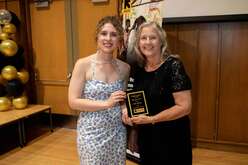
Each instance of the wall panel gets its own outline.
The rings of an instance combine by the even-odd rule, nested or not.
[[[218,149],[236,150],[242,152],[248,152],[244,149],[248,144],[248,115],[248,104],[247,100],[248,96],[248,79],[246,75],[248,68],[248,49],[247,45],[248,41],[248,22],[231,22],[227,23],[219,22],[214,23],[189,23],[165,24],[164,26],[167,31],[168,39],[173,52],[180,55],[191,78],[193,87],[192,91],[193,101],[193,105],[191,117],[192,138],[196,144]]]
[[[111,15],[117,15],[117,1],[115,0],[109,0],[108,2],[104,3],[92,3],[91,1],[85,0],[76,0],[76,15],[75,13],[77,24],[78,43],[79,49],[79,57],[85,57],[93,53],[95,53],[96,49],[95,34],[96,25],[99,20],[104,16]]]
[[[66,35],[65,25],[64,2],[65,1],[53,1],[48,9],[47,8],[41,9],[35,7],[33,3],[30,5],[32,33],[33,45],[34,54],[35,58],[35,67],[37,68],[38,78],[40,80],[66,80],[67,70],[67,51],[65,33]]]
[[[244,143],[244,142],[248,143],[248,112],[248,78],[247,74],[248,66],[248,49],[247,45],[248,41],[248,22],[241,22],[239,23],[225,23],[221,24],[222,41],[221,44],[222,48],[221,59],[221,66],[220,89],[220,96],[219,115],[219,119],[218,140],[223,141],[231,141]]]
[[[45,103],[51,105],[52,113],[63,114],[68,114],[66,115],[73,114],[75,114],[69,109],[68,105],[67,96],[68,95],[67,88],[68,84],[61,83],[59,84],[58,82],[54,82],[54,84],[53,85],[50,81],[47,85],[44,81],[40,81],[42,82],[37,83],[38,98],[38,102],[43,103]]]
[[[70,114],[74,115],[77,114],[68,107],[67,91],[69,82],[67,78],[68,73],[71,72],[72,62],[73,64],[78,57],[85,57],[96,51],[95,36],[95,27],[98,20],[105,15],[117,15],[117,1],[111,0],[105,3],[97,3],[95,4],[90,1],[82,0],[53,0],[48,8],[36,8],[33,2],[30,3],[30,10],[32,31],[33,49],[35,58],[36,76],[38,92],[38,103],[52,105],[52,113],[63,114]],[[68,21],[73,15],[72,20]],[[67,23],[70,23],[74,25],[68,25]],[[77,54],[72,54],[76,52],[80,52]]]
[[[195,120],[196,138],[201,139],[214,140],[215,136],[216,126],[215,121],[216,123],[216,106],[217,92],[218,78],[217,80],[218,72],[218,44],[219,40],[218,33],[218,24],[212,23],[199,24],[199,30],[198,53],[198,73],[197,77],[198,82],[197,93],[197,106],[195,118],[192,120]]]

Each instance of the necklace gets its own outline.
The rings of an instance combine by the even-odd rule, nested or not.
[[[93,60],[94,63],[99,64],[113,64],[114,63],[114,59],[113,59],[109,61],[102,61],[104,60],[99,61],[97,60]]]
[[[165,61],[161,60],[159,62],[153,65],[148,65],[147,63],[145,67],[147,71],[153,71],[157,69],[159,66],[160,68],[160,65]]]
[[[147,65],[147,67],[152,68],[159,66],[162,62],[163,61],[160,62],[155,64]]]

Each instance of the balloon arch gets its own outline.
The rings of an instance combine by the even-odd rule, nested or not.
[[[25,86],[29,79],[29,72],[25,69],[24,51],[20,44],[19,46],[16,41],[17,25],[14,24],[19,21],[13,19],[18,19],[15,14],[9,11],[4,9],[0,9],[0,111],[10,110],[12,107],[16,109],[21,109],[25,108],[28,104],[28,99],[25,92]]]

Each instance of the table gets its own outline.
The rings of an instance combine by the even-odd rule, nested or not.
[[[9,124],[17,121],[18,125],[19,143],[22,148],[24,146],[26,142],[25,127],[24,122],[25,118],[31,117],[32,115],[47,111],[49,114],[49,119],[50,131],[53,132],[52,118],[51,107],[48,105],[28,105],[26,108],[22,109],[12,109],[5,111],[1,111],[0,114],[0,127],[5,126],[3,125]]]

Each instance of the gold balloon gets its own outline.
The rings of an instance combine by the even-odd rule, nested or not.
[[[29,73],[24,69],[23,69],[19,72],[17,72],[17,76],[20,81],[24,84],[29,80]]]
[[[8,33],[0,33],[0,40],[7,40],[9,37]]]
[[[11,101],[6,97],[0,97],[0,111],[4,111],[10,109],[11,105]]]
[[[16,78],[17,76],[17,71],[15,67],[10,65],[8,65],[4,67],[1,72],[3,78],[7,80],[11,80]]]
[[[20,96],[22,97],[14,98],[12,101],[13,106],[17,109],[21,109],[25,108],[28,104],[28,100],[26,96]]]
[[[13,33],[16,33],[16,28],[14,24],[8,23],[9,24],[5,24],[2,29],[2,32],[7,33],[11,33],[9,34]]]
[[[11,40],[8,39],[3,41],[2,42],[0,45],[0,50],[3,54],[7,56],[11,56],[15,55],[18,50],[18,46],[17,46],[16,42],[15,42]]]
[[[4,81],[3,77],[2,77],[0,73],[0,83],[2,84]]]
[[[6,80],[5,81],[1,74],[0,73],[0,84],[5,84]]]

